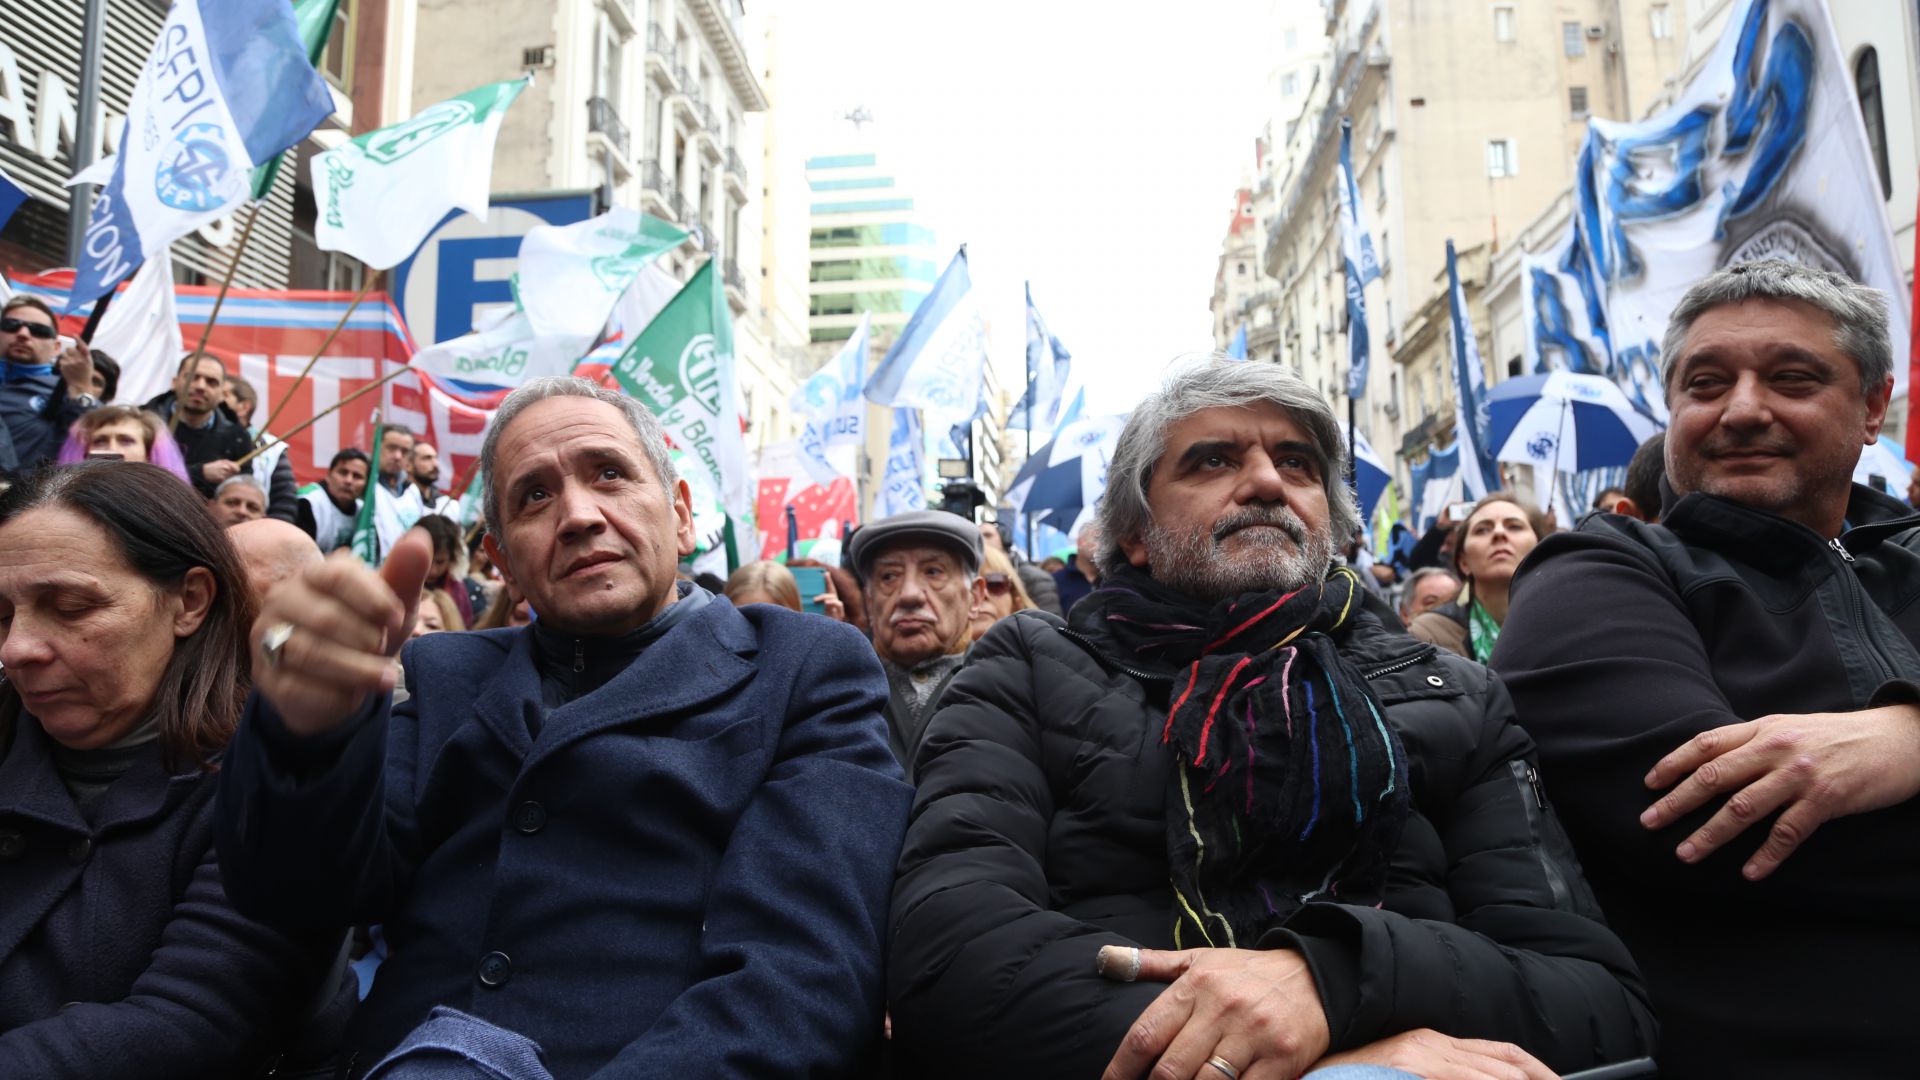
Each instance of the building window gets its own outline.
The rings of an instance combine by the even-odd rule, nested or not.
[[[1565,55],[1569,57],[1577,57],[1585,55],[1586,50],[1583,26],[1577,22],[1563,22],[1562,26],[1563,34],[1563,46]]]
[[[1297,49],[1298,45],[1298,32],[1294,29],[1287,29],[1284,35],[1284,46],[1286,50],[1291,51]]]
[[[341,0],[333,15],[333,24],[321,62],[321,72],[344,93],[351,94],[353,69],[354,47],[357,25],[353,15],[355,6],[352,0]]]
[[[1499,42],[1511,42],[1515,40],[1515,30],[1514,26],[1515,10],[1512,5],[1499,5],[1492,8],[1495,38]]]
[[[1488,173],[1491,178],[1511,177],[1517,174],[1517,157],[1513,140],[1509,139],[1498,139],[1487,142]]]
[[[1569,88],[1569,101],[1570,111],[1574,118],[1585,119],[1589,114],[1588,89],[1582,85]]]
[[[1283,76],[1281,82],[1281,95],[1289,97],[1294,96],[1298,90],[1298,80],[1296,75],[1290,73]]]
[[[1854,66],[1854,74],[1857,95],[1884,198],[1890,198],[1892,194],[1882,91],[1876,49],[1870,46],[1862,51]]]
[[[1664,40],[1672,37],[1669,6],[1665,4],[1654,4],[1649,11],[1651,37],[1657,40]]]
[[[1377,209],[1384,211],[1387,204],[1387,185],[1385,179],[1385,167],[1383,162],[1376,172],[1377,182],[1377,194],[1376,205]]]
[[[1246,264],[1243,262],[1236,264],[1236,270],[1237,276],[1245,277],[1246,273]]]

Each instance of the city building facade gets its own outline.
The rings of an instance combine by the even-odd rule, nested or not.
[[[890,342],[932,290],[950,254],[936,247],[935,232],[917,216],[914,195],[882,163],[877,150],[851,149],[811,156],[804,163],[810,196],[809,327],[813,342],[841,341],[850,336],[863,314],[869,314],[876,342]]]

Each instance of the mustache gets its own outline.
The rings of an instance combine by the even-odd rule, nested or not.
[[[1212,530],[1212,539],[1217,544],[1234,532],[1250,527],[1267,526],[1279,528],[1296,544],[1305,544],[1307,537],[1307,530],[1303,521],[1289,509],[1277,507],[1249,507],[1227,515],[1215,523]]]
[[[1741,438],[1722,434],[1711,437],[1702,444],[1700,453],[1708,458],[1738,453],[1760,452],[1783,455],[1791,455],[1797,452],[1797,443],[1788,436],[1780,435],[1756,438]]]

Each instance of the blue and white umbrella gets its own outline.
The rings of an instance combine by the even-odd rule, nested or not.
[[[1592,469],[1628,465],[1640,444],[1662,430],[1656,422],[1635,409],[1615,382],[1600,376],[1557,371],[1551,373],[1516,377],[1496,385],[1485,394],[1496,460],[1529,464],[1556,473],[1573,473]]]
[[[1870,485],[1872,476],[1883,477],[1889,492],[1899,497],[1904,497],[1915,466],[1905,458],[1902,446],[1887,435],[1881,435],[1875,443],[1865,446],[1851,478],[1857,483]]]

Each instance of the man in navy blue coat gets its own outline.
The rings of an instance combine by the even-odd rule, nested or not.
[[[889,750],[882,712],[888,689],[869,645],[849,626],[760,604],[743,611],[675,577],[676,563],[695,543],[687,484],[675,480],[657,421],[634,401],[575,378],[533,380],[502,404],[482,448],[488,554],[539,615],[530,628],[422,636],[400,653],[408,698],[396,703],[394,655],[411,619],[430,552],[418,532],[394,547],[379,575],[340,554],[274,590],[255,628],[256,693],[221,774],[217,842],[230,897],[247,914],[291,928],[383,923],[390,952],[348,1034],[353,1077],[391,1056],[464,1069],[463,1056],[506,1076],[829,1076],[854,1071],[882,1028],[882,945],[892,877],[911,795]]]

